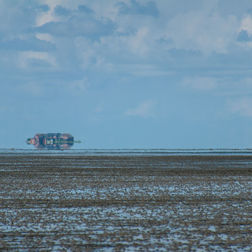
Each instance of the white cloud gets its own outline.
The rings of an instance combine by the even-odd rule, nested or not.
[[[98,69],[104,71],[110,72],[113,68],[113,64],[111,64],[108,60],[110,59],[104,55],[107,53],[107,52],[104,47],[100,42],[93,42],[89,40],[86,38],[81,37],[77,37],[74,41],[74,45],[77,52],[77,57],[80,62],[80,64],[81,68],[86,70],[91,68],[96,70]]]
[[[19,65],[24,68],[28,67],[33,60],[38,60],[53,66],[57,65],[58,69],[63,71],[70,66],[79,67],[86,70],[91,68],[106,71],[124,71],[128,73],[129,68],[123,66],[132,66],[130,73],[141,76],[167,74],[163,69],[171,69],[182,57],[178,52],[178,57],[171,55],[169,50],[178,49],[184,52],[188,50],[198,51],[206,55],[217,53],[231,53],[235,46],[239,46],[239,50],[245,47],[249,50],[252,46],[252,42],[242,43],[235,43],[240,29],[245,29],[252,32],[252,21],[249,15],[240,20],[234,15],[222,15],[218,8],[218,1],[198,0],[191,3],[185,0],[180,0],[180,4],[175,0],[165,1],[161,0],[151,1],[157,6],[158,14],[154,17],[150,15],[137,15],[133,13],[122,14],[117,0],[96,1],[82,0],[39,0],[39,4],[46,4],[50,7],[48,11],[41,11],[35,3],[36,10],[31,18],[27,19],[22,26],[27,33],[15,28],[19,31],[18,38],[29,34],[35,41],[34,36],[40,40],[52,43],[51,47],[46,48],[47,52],[20,52]],[[194,88],[211,89],[215,85],[206,80],[208,84],[202,86],[194,79]],[[15,25],[20,22],[15,19],[17,12],[16,6],[12,6],[9,20],[14,20]],[[67,9],[67,15],[57,15],[54,10],[57,5]],[[84,5],[91,10],[89,15],[78,9],[79,5]],[[146,0],[136,0],[138,6],[146,6]],[[120,0],[131,7],[130,1],[126,0]],[[5,30],[12,31],[12,26],[8,26]],[[37,47],[27,50],[41,50]],[[5,21],[0,25],[5,26]],[[39,27],[34,28],[35,23]],[[26,11],[26,16],[30,13]],[[36,43],[31,40],[31,44]],[[140,66],[133,69],[136,65]],[[147,65],[151,66],[148,70]],[[31,30],[34,34],[30,34]]]
[[[199,90],[206,91],[212,90],[216,88],[218,86],[218,82],[217,79],[209,77],[193,77],[195,78],[190,78],[184,79],[183,83],[182,84],[183,86]]]
[[[55,21],[59,21],[58,20],[53,14],[53,12],[51,9],[47,12],[45,13],[41,13],[38,17],[37,15],[36,22],[36,26],[41,26],[47,23]]]
[[[39,60],[37,61],[45,62],[51,66],[56,67],[57,65],[55,58],[53,56],[46,52],[30,51],[24,51],[26,52],[21,52],[19,53],[19,57],[18,64],[19,62],[19,67],[24,68],[28,68],[34,60]]]
[[[37,39],[44,41],[50,42],[54,42],[53,36],[49,34],[45,33],[38,33],[35,35]]]
[[[128,109],[125,114],[128,116],[137,116],[147,118],[145,117],[150,117],[154,116],[153,110],[154,108],[155,102],[151,100],[150,100],[140,103],[137,107],[130,109]]]
[[[148,51],[148,47],[147,42],[150,36],[149,31],[147,27],[141,27],[134,35],[130,37],[128,41],[130,50],[134,53],[136,54],[143,55],[147,53]]]
[[[98,1],[78,0],[69,1],[65,0],[40,0],[41,3],[49,5],[49,11],[38,14],[37,25],[42,26],[36,36],[38,39],[54,43],[57,50],[55,54],[58,63],[62,65],[64,61],[58,59],[71,54],[71,60],[75,61],[74,65],[78,64],[84,69],[91,67],[97,67],[106,71],[117,70],[119,65],[123,66],[131,63],[145,65],[150,64],[155,68],[155,72],[163,73],[161,64],[161,60],[168,65],[172,64],[176,59],[169,60],[169,50],[174,49],[194,51],[199,51],[205,55],[209,55],[213,53],[229,53],[240,43],[236,43],[237,36],[241,25],[239,19],[234,15],[223,15],[219,12],[217,0],[211,1],[198,1],[188,5],[187,1],[181,0],[183,7],[174,0],[170,0],[164,3],[162,0],[158,0],[154,2],[158,9],[159,14],[155,17],[148,15],[135,15],[130,12],[126,15],[120,13],[120,8],[117,0]],[[56,15],[54,10],[57,5],[67,9],[71,18]],[[78,11],[78,6],[83,4],[92,11],[90,15],[84,14]],[[145,6],[147,1],[137,1],[137,4]],[[210,88],[212,84],[208,83],[204,88]],[[126,5],[130,3],[126,0],[122,0]],[[170,11],[170,6],[174,6],[174,11]],[[64,44],[64,50],[58,50],[63,46],[60,44]],[[245,43],[238,46],[241,48],[245,46]],[[141,68],[138,75],[142,75]],[[134,72],[137,74],[137,68]]]
[[[228,106],[232,113],[241,115],[247,117],[252,117],[252,98],[248,97],[244,97],[236,100],[230,101],[229,100]]]
[[[60,5],[62,1],[60,0],[41,0],[41,3],[44,4],[48,5],[49,9],[47,12],[43,12],[38,15],[36,19],[36,26],[41,26],[47,23],[61,20],[56,16],[54,14],[54,9],[59,3]]]
[[[84,79],[74,81],[66,84],[67,85],[66,88],[72,95],[80,95],[84,93],[87,89],[89,85],[89,81],[85,78],[82,78]]]
[[[113,21],[114,21],[117,19],[118,15],[118,9],[116,6],[116,5],[118,2],[118,0],[113,0],[99,1],[95,1],[85,0],[84,4],[93,10],[94,10],[96,17],[100,19],[109,19]],[[122,0],[124,1],[126,0]]]
[[[216,12],[217,13],[205,13],[202,11],[194,11],[190,12],[176,15],[167,25],[165,39],[171,39],[173,43],[171,46],[179,49],[199,51],[205,54],[209,54],[214,52],[219,53],[227,53],[229,48],[231,44],[235,42],[239,28],[239,22],[235,16],[222,16]]]
[[[249,15],[248,15],[244,17],[241,22],[240,31],[244,30],[245,32],[246,30],[249,35],[252,35],[252,17]]]

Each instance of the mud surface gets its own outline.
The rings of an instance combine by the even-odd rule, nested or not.
[[[196,156],[130,156],[108,156],[84,156],[8,155],[0,157],[0,250],[23,250],[36,251],[40,249],[44,251],[50,250],[91,251],[95,250],[118,251],[193,251],[199,249],[213,251],[252,251],[252,156]]]

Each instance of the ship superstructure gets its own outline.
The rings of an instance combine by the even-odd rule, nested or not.
[[[63,150],[70,149],[74,144],[74,138],[71,134],[65,133],[47,133],[43,134],[39,133],[40,134],[36,134],[33,138],[28,138],[26,142],[28,144],[32,144],[38,149],[61,150]]]

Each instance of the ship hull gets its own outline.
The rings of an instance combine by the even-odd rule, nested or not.
[[[74,138],[71,134],[65,133],[49,133],[43,134],[39,133],[34,136],[34,138],[31,138],[27,139],[27,144],[32,144],[38,149],[57,150],[63,150],[70,149],[74,144]]]

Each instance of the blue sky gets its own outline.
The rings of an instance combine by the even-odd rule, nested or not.
[[[50,132],[68,132],[83,141],[77,148],[252,148],[252,62],[252,0],[157,0],[153,1],[139,0],[0,0],[0,148],[26,148],[25,139],[37,133]]]

